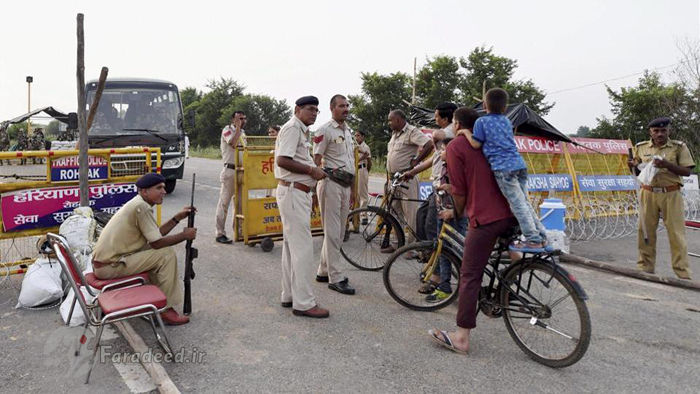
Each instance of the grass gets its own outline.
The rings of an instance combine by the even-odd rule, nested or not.
[[[372,174],[381,175],[385,175],[386,173],[386,158],[385,156],[383,157],[372,157],[372,167],[370,173]]]
[[[191,146],[189,152],[190,156],[194,157],[212,159],[222,159],[220,148],[212,146],[206,147],[195,146]]]

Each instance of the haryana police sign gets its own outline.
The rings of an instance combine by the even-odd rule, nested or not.
[[[51,180],[54,182],[74,181],[79,179],[79,169],[78,156],[68,156],[54,159],[51,163]],[[88,180],[108,179],[108,161],[103,157],[90,155],[88,158],[89,171],[88,169]]]

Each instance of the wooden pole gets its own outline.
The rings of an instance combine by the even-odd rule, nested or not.
[[[108,67],[102,67],[95,96],[91,105],[89,113],[87,119],[87,127],[88,133],[91,128],[103,91],[108,73]]]
[[[87,131],[86,116],[85,112],[86,106],[85,88],[84,67],[84,38],[83,21],[84,17],[82,13],[77,13],[77,80],[78,110],[77,108],[79,136],[78,140],[79,146],[79,178],[80,200],[80,206],[85,207],[89,206],[88,172],[88,152]]]

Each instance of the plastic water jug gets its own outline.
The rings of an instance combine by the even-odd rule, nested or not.
[[[561,199],[555,198],[547,198],[540,206],[540,220],[547,230],[554,230],[565,231],[566,227],[565,222],[566,206],[563,204]]]

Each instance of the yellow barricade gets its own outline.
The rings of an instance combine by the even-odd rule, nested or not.
[[[0,169],[0,277],[21,272],[39,256],[36,244],[38,237],[48,232],[58,232],[59,224],[79,205],[78,150],[57,151],[34,151],[0,152],[0,161],[4,162]],[[97,203],[100,198],[109,196],[111,202],[125,203],[117,194],[131,195],[135,193],[135,187],[131,184],[140,176],[148,172],[160,172],[161,155],[160,148],[141,147],[114,149],[89,149],[89,185],[91,197],[91,206],[113,214],[121,205],[100,208]],[[42,217],[33,211],[41,207],[46,215]],[[160,224],[161,207],[157,206],[157,219]],[[59,212],[45,207],[58,204]],[[19,203],[32,204],[30,209],[18,206]]]
[[[258,243],[263,243],[263,250],[268,251],[272,249],[271,241],[283,239],[282,223],[275,195],[277,184],[274,174],[274,148],[275,138],[264,136],[247,136],[245,145],[236,149],[235,161],[236,181],[234,187],[234,202],[236,209],[234,220],[234,230],[235,240],[252,246]],[[310,216],[312,235],[323,235],[320,213],[315,209]]]

